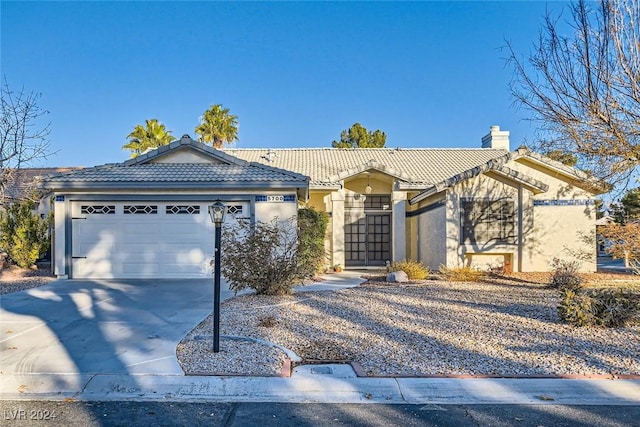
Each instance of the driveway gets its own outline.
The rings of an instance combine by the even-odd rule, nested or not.
[[[41,287],[0,297],[0,379],[5,374],[15,375],[52,374],[60,384],[61,391],[68,379],[99,374],[149,374],[182,375],[175,351],[177,343],[197,324],[212,311],[212,279],[184,280],[74,280],[56,281]],[[222,298],[228,297],[231,292],[225,291]]]

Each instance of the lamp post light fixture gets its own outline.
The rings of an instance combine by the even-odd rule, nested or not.
[[[213,339],[213,352],[219,352],[220,308],[220,286],[221,274],[220,270],[221,258],[221,227],[224,221],[227,207],[219,200],[218,200],[207,208],[212,221],[215,225],[214,266],[214,298],[213,311],[214,319],[213,326],[214,330]]]

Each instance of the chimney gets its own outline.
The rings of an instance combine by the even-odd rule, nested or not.
[[[499,149],[509,150],[509,131],[501,131],[499,126],[495,125],[490,127],[490,133],[486,135],[482,138],[482,148]]]

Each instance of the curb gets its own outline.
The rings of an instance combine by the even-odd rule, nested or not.
[[[503,375],[497,374],[493,375],[487,374],[438,374],[416,375],[368,375],[360,364],[355,361],[330,361],[310,360],[300,364],[349,364],[353,369],[358,378],[380,378],[403,379],[407,378],[426,379],[524,379],[558,379],[581,380],[591,379],[598,380],[640,380],[640,374],[618,374],[614,373],[608,374],[569,374],[547,375],[542,374],[538,375]]]

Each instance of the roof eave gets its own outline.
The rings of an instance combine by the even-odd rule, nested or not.
[[[575,168],[565,165],[561,163],[525,149],[521,149],[516,152],[518,154],[513,158],[516,160],[523,158],[531,162],[544,167],[572,181],[579,187],[596,195],[608,192],[614,187],[611,184],[589,176],[584,172]]]
[[[148,190],[168,189],[175,190],[204,189],[287,189],[307,188],[309,183],[302,181],[261,181],[245,182],[239,181],[226,183],[217,181],[197,182],[125,182],[51,182],[44,186],[45,189],[58,192],[68,190],[111,190],[126,189],[130,190],[134,189],[143,191]]]

